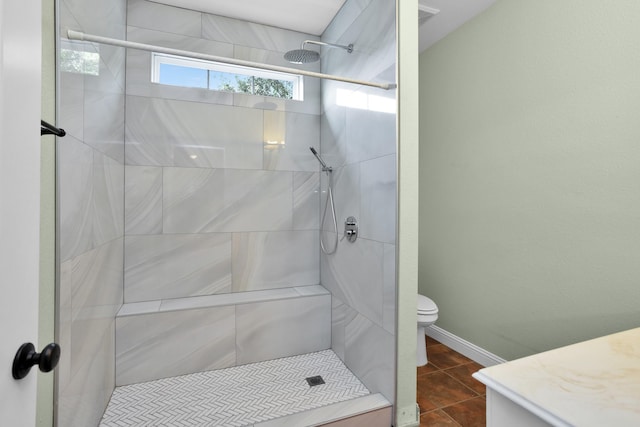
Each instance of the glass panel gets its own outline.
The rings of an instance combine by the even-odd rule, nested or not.
[[[185,67],[163,63],[161,62],[158,82],[163,84],[187,87],[207,88],[207,70],[198,68]]]
[[[97,52],[92,52],[62,48],[60,51],[60,70],[63,72],[68,72],[86,74],[97,76],[99,75],[99,68],[100,57]]]

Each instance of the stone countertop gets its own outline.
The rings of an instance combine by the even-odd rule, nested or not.
[[[545,352],[480,370],[472,376],[494,390],[555,426],[617,426],[640,426],[640,328],[625,331]]]

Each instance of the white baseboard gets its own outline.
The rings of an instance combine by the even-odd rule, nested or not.
[[[437,326],[433,325],[425,328],[426,335],[435,339],[448,347],[465,356],[477,363],[485,367],[501,364],[507,361],[463,339]]]

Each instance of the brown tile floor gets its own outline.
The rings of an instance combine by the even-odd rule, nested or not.
[[[425,366],[417,368],[417,401],[420,408],[420,426],[433,427],[453,426],[458,427],[486,427],[485,403],[485,386],[470,375],[483,367],[432,338],[427,337],[427,351],[429,363]]]

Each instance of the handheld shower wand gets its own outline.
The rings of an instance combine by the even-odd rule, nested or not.
[[[323,172],[327,173],[328,177],[328,190],[320,226],[320,243],[323,253],[330,255],[336,252],[338,243],[338,235],[337,220],[332,187],[333,186],[332,179],[332,168],[326,164],[315,149],[314,147],[310,147],[310,150],[321,164]],[[326,249],[322,235],[322,232],[324,228],[324,224],[326,219],[327,209],[331,205],[331,210],[335,236],[335,241],[332,248],[329,250]]]
[[[332,172],[332,167],[327,166],[327,165],[323,160],[315,149],[314,147],[309,147],[311,152],[312,152],[322,166],[322,171],[325,172]]]

